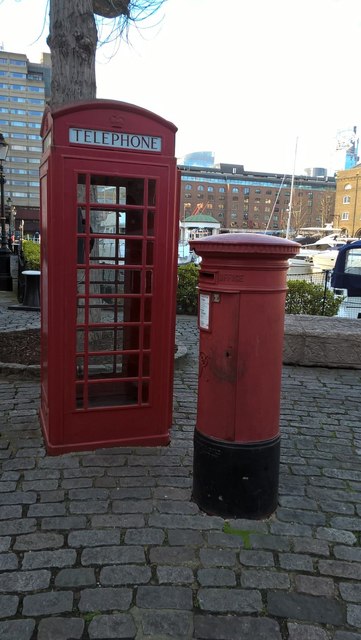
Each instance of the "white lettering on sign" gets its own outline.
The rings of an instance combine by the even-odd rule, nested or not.
[[[97,130],[76,128],[69,128],[69,142],[79,144],[103,146],[107,147],[145,151],[157,152],[161,152],[162,146],[162,141],[161,137],[139,134],[121,133]]]

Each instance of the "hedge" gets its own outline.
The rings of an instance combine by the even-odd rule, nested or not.
[[[288,290],[286,295],[285,314],[295,314],[325,316],[336,316],[343,298],[336,297],[332,290],[326,289],[321,285],[308,282],[301,280],[290,280],[287,282]],[[178,267],[177,311],[177,313],[182,314],[196,315],[198,304],[198,279],[199,267],[192,263]]]

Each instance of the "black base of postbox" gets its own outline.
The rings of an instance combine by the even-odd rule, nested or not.
[[[280,453],[280,436],[270,441],[248,444],[239,443],[217,440],[204,435],[195,429],[194,439],[193,492],[192,496],[199,508],[209,514],[232,518],[238,518],[261,519],[269,516],[277,509]]]

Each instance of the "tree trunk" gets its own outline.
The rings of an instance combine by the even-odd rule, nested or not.
[[[96,95],[95,61],[97,42],[97,32],[93,10],[92,0],[51,0],[49,15],[50,20],[49,35],[47,41],[51,51],[52,67],[51,100],[52,109],[77,101],[95,99]]]

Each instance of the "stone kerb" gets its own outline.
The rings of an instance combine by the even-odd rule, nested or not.
[[[339,368],[352,368],[361,369],[361,319],[355,319],[332,317],[300,315],[285,315],[285,330],[283,356],[283,363],[291,365],[328,367]]]

